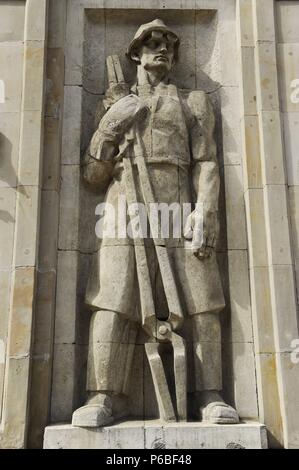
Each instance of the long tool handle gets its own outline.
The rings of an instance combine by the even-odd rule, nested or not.
[[[145,150],[138,131],[136,129],[136,139],[141,152],[141,156],[136,158],[142,192],[148,215],[149,222],[158,260],[162,281],[166,297],[169,311],[169,321],[174,329],[178,328],[182,324],[184,316],[182,310],[176,283],[165,240],[161,237],[157,238],[153,235],[157,233],[161,235],[161,228],[158,220],[158,227],[154,226],[153,223],[150,211],[150,204],[156,204],[155,196],[152,187],[148,170],[145,159]]]

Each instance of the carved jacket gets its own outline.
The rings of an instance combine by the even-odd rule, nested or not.
[[[138,129],[143,143],[149,174],[157,202],[171,204],[175,202],[182,203],[195,202],[197,196],[194,192],[192,181],[192,172],[195,166],[209,164],[212,173],[203,170],[203,178],[199,178],[198,188],[202,202],[207,203],[210,210],[218,210],[218,189],[219,177],[217,168],[216,145],[213,137],[214,129],[214,114],[207,95],[202,91],[191,91],[179,90],[175,85],[162,83],[154,89],[150,85],[136,86],[132,90],[148,108],[147,114],[137,120]],[[127,314],[131,310],[130,303],[135,290],[134,257],[132,253],[133,242],[129,237],[118,239],[116,235],[115,239],[107,238],[102,239],[101,249],[94,262],[87,291],[87,303],[93,308],[111,310]],[[210,259],[200,261],[192,255],[191,250],[184,250],[190,242],[181,236],[167,240],[168,248],[176,250],[174,256],[176,265],[175,269],[180,273],[182,286],[185,291],[186,310],[190,315],[210,311],[219,311],[225,306],[215,253]],[[109,184],[106,196],[106,202],[110,203],[115,209],[116,220],[118,220],[118,197],[126,193],[121,160],[112,165],[107,162],[99,149],[104,149],[103,142],[114,138],[102,132],[101,123],[94,135],[86,155],[84,174],[85,179],[92,184]],[[132,160],[138,156],[139,149],[134,141],[133,148],[129,149]],[[124,251],[114,264],[113,259],[116,253],[115,246]],[[115,281],[113,273],[107,271],[107,263],[113,266],[116,262]],[[139,201],[142,202],[141,189],[137,188]],[[109,214],[105,223],[109,224]]]

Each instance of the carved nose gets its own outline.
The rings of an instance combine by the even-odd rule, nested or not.
[[[167,48],[166,43],[161,43],[158,49],[160,52],[167,52]]]

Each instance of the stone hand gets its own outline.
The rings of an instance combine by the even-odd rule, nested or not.
[[[186,223],[184,233],[184,237],[189,240],[192,240],[191,248],[194,255],[201,259],[209,258],[212,254],[215,248],[219,230],[218,213],[214,211],[208,211],[206,210],[200,211],[196,208],[188,217]]]
[[[127,133],[139,119],[141,119],[143,114],[146,113],[147,108],[138,96],[131,94],[122,98],[109,109],[102,119],[91,143],[91,154],[96,155],[96,159],[101,160],[106,160],[110,158],[103,158],[103,155],[107,153],[107,152],[103,152],[103,147],[107,148],[108,144],[110,148],[118,148]],[[115,152],[108,152],[110,156],[112,159]]]
[[[130,92],[128,84],[121,82],[122,83],[118,83],[110,84],[109,88],[106,91],[105,97],[103,101],[104,106],[107,111],[109,109],[122,98],[128,96]]]

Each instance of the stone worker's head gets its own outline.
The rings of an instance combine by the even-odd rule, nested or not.
[[[141,25],[136,34],[128,49],[127,56],[136,63],[144,67],[145,70],[154,72],[156,70],[162,71],[166,73],[170,72],[171,68],[178,59],[179,39],[177,35],[165,25],[162,20],[157,19],[149,23]]]

